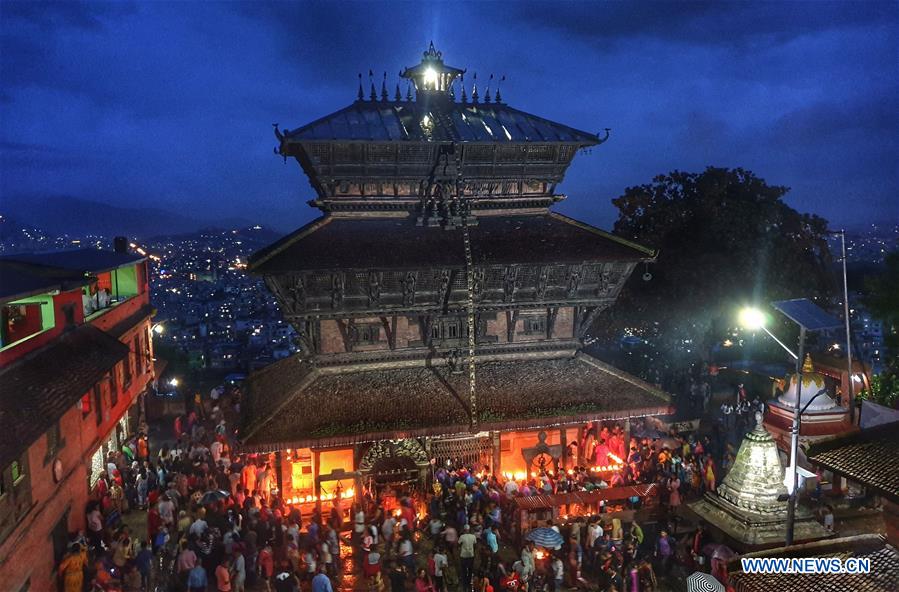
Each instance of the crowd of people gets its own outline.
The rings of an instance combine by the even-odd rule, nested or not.
[[[236,454],[224,404],[239,405],[239,395],[218,391],[216,397],[197,401],[190,412],[174,420],[175,444],[152,450],[143,431],[107,459],[87,509],[87,531],[74,536],[59,571],[66,592],[88,589],[135,592],[155,589],[234,592],[247,590],[331,592],[333,586],[351,587],[362,582],[370,590],[449,592],[530,591],[579,587],[632,591],[656,589],[656,574],[667,575],[676,556],[694,565],[701,562],[702,549],[679,525],[679,505],[715,487],[719,474],[710,437],[632,437],[628,440],[620,425],[594,426],[570,451],[572,463],[556,473],[544,467],[527,475],[493,475],[488,467],[440,466],[433,471],[431,489],[393,497],[372,486],[358,493],[355,501],[336,498],[325,506],[293,505],[279,495],[273,464],[267,455]],[[541,525],[559,532],[561,543],[552,549],[536,548],[513,523],[512,500],[521,496],[592,490],[638,483],[657,483],[665,516],[658,536],[647,534],[635,521],[624,523],[601,504],[593,515]],[[145,522],[126,518],[146,512]],[[612,465],[612,470],[597,471],[595,465]],[[628,507],[637,507],[640,501],[632,498]]]

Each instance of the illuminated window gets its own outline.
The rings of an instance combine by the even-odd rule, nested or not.
[[[22,459],[11,462],[11,472],[12,480],[14,485],[18,483],[25,475],[24,467],[24,463]]]
[[[0,315],[2,315],[2,323],[0,323],[0,342],[4,346],[27,338],[43,330],[41,303],[7,304],[0,309]]]

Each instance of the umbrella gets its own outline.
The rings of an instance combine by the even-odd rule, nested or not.
[[[688,592],[725,592],[725,588],[715,577],[710,574],[702,572],[695,572],[687,578],[687,588]]]
[[[562,545],[564,540],[561,534],[553,529],[548,527],[539,527],[532,530],[526,535],[525,539],[531,541],[540,546],[546,548],[553,549]]]
[[[207,505],[212,504],[229,497],[230,493],[220,490],[211,490],[204,493],[200,501],[201,505]]]
[[[702,549],[702,553],[713,559],[717,559],[727,561],[737,555],[729,546],[722,544],[711,543],[706,545]]]

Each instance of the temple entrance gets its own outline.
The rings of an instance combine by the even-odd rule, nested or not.
[[[538,474],[545,472],[552,474],[557,474],[559,470],[562,453],[562,446],[558,444],[554,445],[549,445],[546,443],[547,435],[543,430],[538,433],[538,442],[536,446],[522,450],[522,455],[524,459],[529,473]]]
[[[399,507],[400,500],[406,497],[417,499],[421,491],[422,482],[420,469],[410,457],[389,457],[377,460],[373,466],[371,472],[367,478],[367,486],[373,498],[378,500],[379,505],[389,512]]]
[[[423,444],[415,439],[380,441],[372,444],[360,460],[359,469],[363,484],[369,495],[380,500],[383,507],[389,511],[398,506],[398,501],[404,497],[416,498],[426,485],[430,466]]]

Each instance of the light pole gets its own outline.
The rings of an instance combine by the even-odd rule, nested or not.
[[[847,262],[846,257],[845,234],[845,230],[842,229],[832,234],[839,234],[841,242],[842,276],[843,282],[843,293],[844,317],[846,337],[846,342],[848,397],[848,405],[850,416],[850,423],[854,423],[855,418],[854,407],[854,395],[853,374],[851,345],[850,311],[848,299]]]
[[[800,329],[798,355],[791,352],[789,348],[764,327],[765,321],[765,314],[755,309],[745,309],[740,313],[741,321],[749,328],[762,329],[795,359],[797,384],[796,401],[791,429],[791,445],[789,473],[787,482],[789,497],[787,511],[787,519],[786,546],[793,545],[796,503],[798,498],[798,446],[801,423],[801,416],[811,402],[825,391],[819,391],[802,409],[802,367],[806,332],[835,328],[840,326],[839,322],[808,299],[791,300],[771,302],[772,306],[798,325]]]

